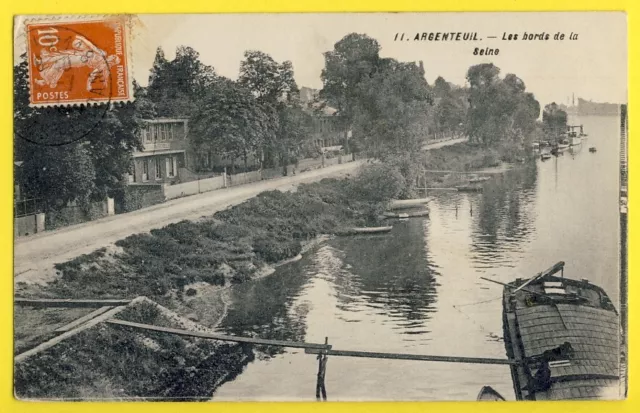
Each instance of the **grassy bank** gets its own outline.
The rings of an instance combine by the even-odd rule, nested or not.
[[[336,234],[350,227],[381,225],[379,218],[389,200],[404,195],[408,186],[404,176],[410,176],[422,166],[403,163],[369,164],[351,179],[326,179],[316,183],[300,185],[295,192],[268,191],[238,205],[198,221],[184,221],[120,240],[116,244],[56,265],[59,276],[55,281],[43,287],[18,286],[17,295],[25,296],[77,298],[130,298],[145,296],[168,307],[188,314],[198,295],[206,294],[210,297],[219,296],[216,290],[236,283],[242,283],[262,274],[277,263],[297,256],[305,244],[322,234]],[[420,161],[426,169],[471,170],[494,165],[500,162],[500,155],[495,151],[466,144],[459,144],[428,151]],[[442,183],[442,176],[432,176],[428,185]]]
[[[375,225],[388,200],[394,197],[402,183],[402,178],[398,173],[388,172],[383,165],[369,166],[366,171],[349,180],[324,180],[317,183],[301,185],[296,192],[269,191],[236,206],[196,222],[184,221],[142,234],[133,235],[119,241],[112,247],[99,250],[56,265],[59,276],[57,280],[43,287],[31,287],[19,286],[18,295],[75,298],[130,298],[146,296],[170,308],[177,308],[197,295],[203,284],[216,287],[221,287],[250,280],[276,263],[297,256],[305,243],[322,234],[335,234],[347,227]]]
[[[171,400],[208,400],[220,383],[234,378],[253,356],[249,348],[240,345],[139,330],[101,323],[35,355],[16,365],[14,373],[15,395],[22,399],[51,399],[114,400],[140,399]],[[175,328],[202,329],[147,300],[138,300],[115,317],[124,320]]]

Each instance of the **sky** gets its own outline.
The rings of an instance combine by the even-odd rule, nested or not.
[[[173,59],[177,45],[187,45],[198,51],[203,62],[214,67],[218,74],[236,80],[245,50],[259,50],[269,54],[277,61],[291,60],[299,87],[322,88],[320,76],[324,63],[323,53],[332,49],[334,44],[347,34],[357,32],[375,38],[381,45],[381,57],[392,57],[401,61],[424,61],[426,79],[431,85],[438,75],[455,84],[464,85],[467,68],[474,64],[493,63],[501,69],[501,74],[514,73],[524,81],[528,91],[533,92],[542,105],[552,102],[565,103],[572,95],[601,102],[624,103],[627,99],[627,29],[626,16],[623,12],[505,13],[458,13],[260,14],[139,15],[133,31],[134,78],[142,85],[146,85],[157,47],[163,47],[167,58]],[[404,33],[410,37],[422,32],[477,32],[478,42],[393,41],[397,33]],[[550,34],[551,40],[521,40],[524,32]],[[498,56],[473,55],[475,47],[499,49]],[[515,41],[502,40],[503,35],[512,33],[520,37]],[[564,41],[553,40],[553,35],[559,32],[566,34]],[[579,34],[577,40],[568,40],[571,32]],[[16,54],[21,49],[16,41]]]

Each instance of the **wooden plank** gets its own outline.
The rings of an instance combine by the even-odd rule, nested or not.
[[[91,299],[40,299],[18,298],[14,298],[14,305],[37,307],[97,307],[110,306],[112,307],[126,305],[130,303],[131,299],[105,299],[101,300]]]
[[[90,320],[114,307],[108,306],[104,306],[82,317],[75,320],[74,321],[55,330],[55,332],[65,332],[70,330],[84,323],[85,322]]]
[[[193,331],[169,328],[114,319],[108,319],[107,323],[146,330],[192,337],[196,337],[224,341],[228,341],[264,345],[269,345],[283,347],[312,349],[327,350],[331,348],[331,345],[314,343],[294,342],[245,337],[206,333]]]
[[[509,365],[516,364],[516,360],[506,359],[484,358],[449,356],[439,356],[415,354],[388,353],[360,351],[338,350],[328,350],[306,349],[304,353],[311,354],[325,354],[329,356],[361,357],[366,358],[373,358],[390,359],[423,361],[444,362],[477,364],[488,364]]]
[[[128,306],[118,306],[90,320],[84,324],[72,330],[66,332],[54,338],[35,347],[16,356],[15,355],[14,361],[16,364],[22,362],[28,358],[57,344],[64,340],[69,338],[85,330],[98,324],[99,323],[107,320],[126,308]]]
[[[548,269],[544,271],[539,273],[514,290],[513,291],[514,293],[522,289],[526,286],[532,282],[544,277],[548,275],[552,275],[560,271],[564,268],[565,263],[564,261],[560,261]]]
[[[491,174],[495,174],[495,172],[477,171],[464,171],[442,170],[424,170],[421,172],[428,173],[446,173],[457,174],[476,175]]]

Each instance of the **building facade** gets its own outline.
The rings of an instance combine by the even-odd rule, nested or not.
[[[132,170],[129,176],[129,183],[134,184],[167,183],[175,182],[180,180],[180,169],[187,167],[186,163],[187,159],[186,154],[189,144],[187,137],[188,133],[188,121],[184,119],[159,118],[151,120],[145,120],[141,135],[143,150],[132,153]]]

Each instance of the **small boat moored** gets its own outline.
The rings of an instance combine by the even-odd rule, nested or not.
[[[477,401],[506,401],[499,393],[490,386],[483,386],[480,391],[477,397]]]
[[[388,212],[383,213],[383,217],[388,219],[390,218],[394,218],[403,219],[417,217],[428,217],[429,215],[429,211],[428,209],[425,209],[421,210],[402,213]]]
[[[469,178],[469,182],[472,183],[480,183],[485,182],[491,179],[490,177],[486,176],[481,176],[473,175]]]
[[[590,147],[589,150],[589,152],[594,153],[597,151],[596,148],[597,147]]]
[[[338,231],[338,235],[347,235],[366,234],[370,234],[387,233],[391,231],[393,227],[391,226],[385,226],[381,227],[358,227],[350,228],[346,230],[342,231]]]
[[[428,203],[431,200],[428,198],[419,198],[417,199],[395,200],[391,200],[389,204],[388,209],[392,210],[403,209],[416,208]]]

